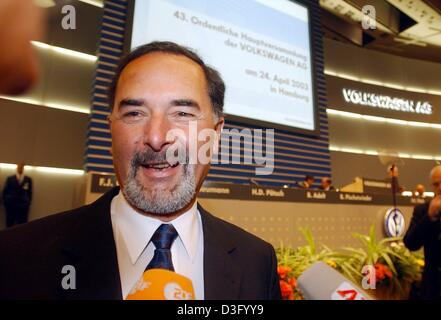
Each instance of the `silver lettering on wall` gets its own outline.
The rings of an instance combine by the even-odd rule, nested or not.
[[[307,199],[315,199],[326,200],[326,193],[324,192],[319,192],[307,191],[306,194]]]
[[[376,181],[364,180],[363,182],[364,186],[370,187],[383,188],[391,188],[391,183],[384,181]]]
[[[225,194],[230,194],[230,192],[231,192],[229,188],[225,188],[209,187],[201,187],[200,192],[205,193]]]
[[[279,197],[284,197],[285,195],[286,194],[282,191],[284,190],[276,190],[268,188],[252,188],[251,191],[251,195],[254,196],[260,196]]]
[[[342,91],[344,99],[347,103],[350,103],[359,105],[372,107],[386,109],[403,112],[430,115],[433,113],[432,106],[429,102],[425,101],[416,101],[412,100],[373,93],[350,89],[343,88]]]
[[[341,193],[339,195],[339,199],[343,201],[359,201],[368,202],[372,202],[372,196],[363,194],[359,194]]]

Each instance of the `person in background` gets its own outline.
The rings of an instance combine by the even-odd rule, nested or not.
[[[441,201],[441,164],[431,169],[430,177],[435,196],[432,200],[415,207],[409,228],[406,233],[403,240],[406,247],[410,250],[414,251],[424,247],[425,264],[423,272],[419,297],[422,299],[441,300],[441,231],[440,219]]]
[[[0,94],[13,95],[20,94],[29,89],[37,81],[38,75],[38,63],[36,54],[31,44],[30,40],[39,40],[42,36],[44,32],[43,13],[41,9],[35,5],[33,0],[0,0],[0,41],[1,45],[0,56]]]
[[[32,179],[24,174],[24,162],[22,162],[17,165],[17,173],[7,178],[3,192],[3,198],[6,214],[6,228],[11,227],[16,224],[26,223],[28,220],[28,214],[32,199]]]
[[[399,173],[398,167],[394,164],[393,164],[389,166],[388,167],[388,181],[392,182],[391,183],[391,187],[394,193],[401,193],[404,189],[405,188],[400,186],[398,181]]]
[[[324,177],[321,179],[321,183],[318,189],[325,191],[331,191],[335,190],[334,186],[332,186],[332,182],[330,178],[328,177]]]
[[[311,188],[313,183],[314,183],[314,177],[310,175],[306,175],[304,180],[297,183],[297,187],[303,189],[309,189]]]
[[[414,195],[414,196],[422,198],[424,197],[425,188],[423,184],[417,184],[415,188]]]

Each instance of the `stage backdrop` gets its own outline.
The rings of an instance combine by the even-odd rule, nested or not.
[[[212,166],[207,179],[215,182],[250,183],[250,179],[254,179],[253,183],[265,185],[278,185],[291,184],[302,179],[306,173],[319,178],[325,176],[331,176],[331,170],[328,135],[328,124],[326,110],[326,87],[323,71],[324,65],[323,58],[322,35],[320,20],[320,8],[317,0],[311,1],[307,0],[310,7],[311,39],[315,74],[316,90],[316,99],[318,114],[318,126],[319,130],[317,135],[286,131],[278,129],[274,129],[274,172],[270,175],[255,175],[255,163],[244,163],[243,150],[250,147],[250,143],[246,136],[234,135],[230,144],[230,154],[236,149],[242,150],[240,164],[216,164]],[[110,110],[106,91],[114,75],[117,64],[123,53],[126,36],[128,16],[130,15],[128,1],[120,0],[105,0],[98,50],[98,60],[93,89],[93,96],[85,155],[85,171],[90,172],[113,173],[112,157],[110,153],[111,140],[107,119]],[[265,128],[226,119],[226,129],[236,128],[240,130],[244,128]],[[318,178],[316,184],[320,183]]]

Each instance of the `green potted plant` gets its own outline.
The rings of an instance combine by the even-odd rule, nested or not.
[[[403,244],[401,238],[388,238],[377,240],[374,226],[372,226],[368,235],[358,234],[353,234],[363,245],[359,248],[345,248],[339,251],[335,251],[324,245],[317,246],[310,229],[300,229],[307,241],[307,245],[294,249],[284,247],[282,243],[276,250],[278,261],[278,269],[283,299],[302,299],[302,294],[298,291],[296,279],[310,266],[317,261],[323,261],[340,272],[356,284],[361,284],[364,276],[370,281],[372,275],[364,273],[364,266],[373,266],[369,270],[375,273],[375,290],[367,290],[369,294],[378,299],[407,299],[412,283],[420,280],[424,262],[421,254],[410,252]]]

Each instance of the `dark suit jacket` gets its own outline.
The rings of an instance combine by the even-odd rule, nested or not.
[[[3,191],[3,199],[5,206],[16,206],[29,207],[32,199],[32,180],[29,176],[24,176],[23,180],[20,184],[15,175],[8,177],[5,184]]]
[[[122,299],[120,279],[110,214],[110,204],[112,199],[119,191],[115,188],[90,205],[51,216],[0,232],[0,299]],[[202,219],[204,238],[204,273],[205,299],[280,299],[280,291],[275,252],[271,245],[235,226],[213,216],[198,206]],[[76,290],[62,290],[61,281],[64,276],[61,272],[64,265],[73,265],[76,270]]]
[[[404,242],[407,248],[412,251],[417,250],[424,246],[425,263],[421,286],[421,298],[426,299],[441,299],[441,272],[439,268],[441,267],[441,245],[440,232],[441,228],[440,221],[438,220],[434,222],[430,221],[428,214],[429,202],[415,207],[409,228],[404,238]]]
[[[298,183],[297,181],[296,187],[302,189],[309,189],[313,186],[308,186],[306,181],[299,181]]]

